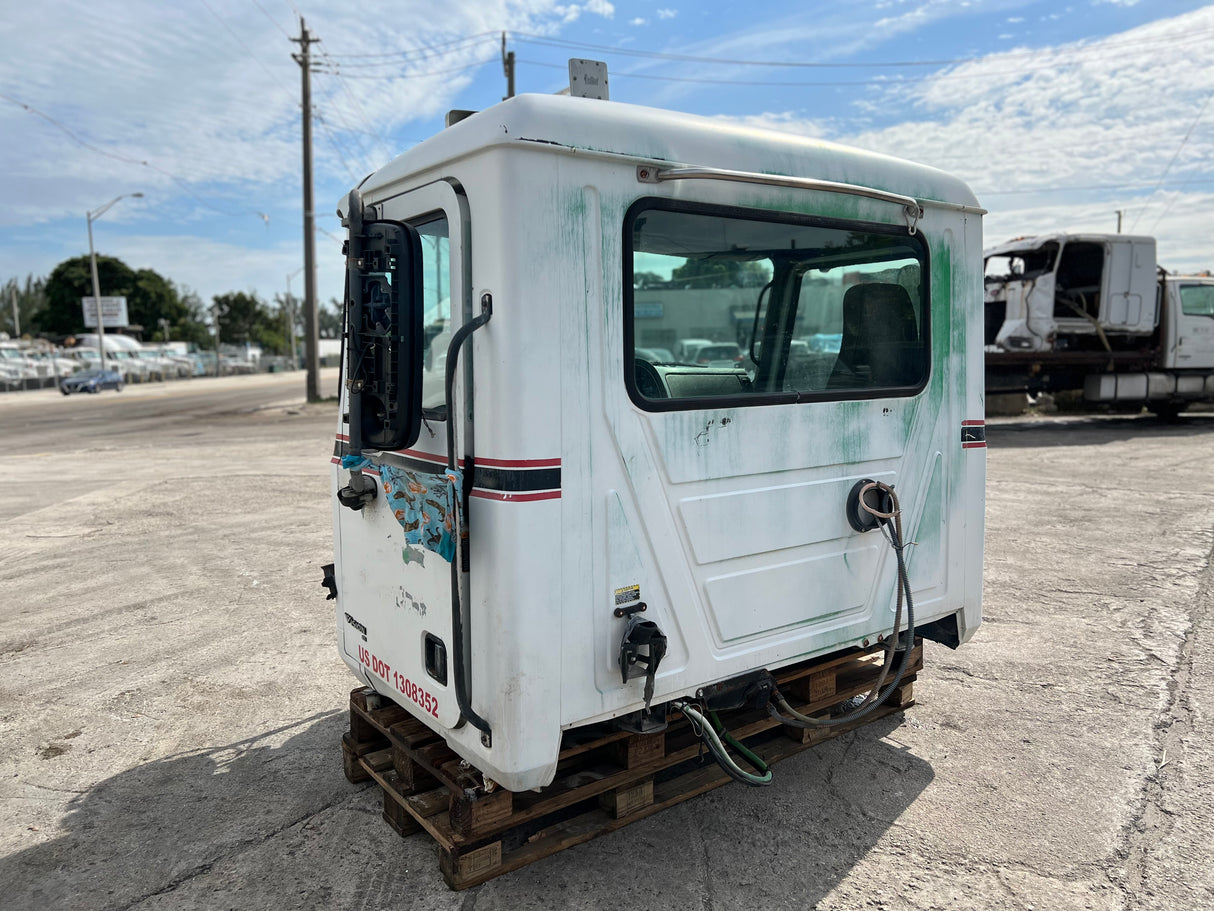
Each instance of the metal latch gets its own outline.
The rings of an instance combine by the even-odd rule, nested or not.
[[[653,695],[655,674],[667,649],[667,639],[654,621],[639,619],[635,613],[628,617],[620,647],[619,660],[623,684],[643,674],[645,678],[644,696],[645,710],[649,710]]]

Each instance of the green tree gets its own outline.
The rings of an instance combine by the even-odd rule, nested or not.
[[[40,327],[43,332],[55,335],[68,335],[85,331],[81,299],[93,296],[89,258],[82,256],[60,262],[51,273],[46,284],[47,307]],[[125,263],[113,257],[98,255],[97,263],[101,296],[126,296],[135,280],[135,274]]]
[[[318,335],[322,338],[340,338],[342,334],[342,305],[337,299],[331,299],[327,305],[322,303],[318,304]]]
[[[7,331],[11,337],[37,334],[40,330],[39,320],[46,308],[45,279],[28,275],[23,285],[16,278],[10,279],[0,288],[0,331]],[[15,297],[17,306],[16,321],[19,325],[20,333],[16,331],[19,326],[14,323],[13,302]]]
[[[190,342],[201,348],[213,347],[213,333],[208,323],[204,305],[200,297],[190,289],[181,289],[179,292],[181,304],[185,313],[181,320],[170,327],[170,337],[175,340]]]
[[[163,338],[162,319],[168,321],[170,339],[205,343],[208,336],[200,302],[192,292],[184,291],[152,269],[134,270],[115,257],[97,256],[97,263],[101,296],[122,296],[127,299],[129,324],[142,328],[145,338]],[[89,260],[86,255],[61,262],[46,280],[46,307],[38,322],[38,330],[53,335],[66,335],[85,331],[81,298],[92,298],[93,292]]]
[[[145,336],[149,337],[158,332],[160,319],[167,319],[171,327],[187,315],[179,292],[171,282],[152,270],[142,269],[133,273],[133,281],[126,294],[130,323],[144,328]]]
[[[673,284],[691,288],[755,287],[762,287],[770,278],[770,266],[767,262],[730,259],[702,258],[686,260],[684,264],[673,269],[671,280]]]
[[[286,326],[283,321],[281,311],[273,311],[255,294],[244,292],[231,292],[213,297],[212,311],[219,323],[221,343],[230,344],[257,343],[265,351],[272,353],[285,353],[289,346],[286,337]]]

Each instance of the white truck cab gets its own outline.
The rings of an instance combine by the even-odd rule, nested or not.
[[[705,685],[846,650],[894,633],[897,560],[879,530],[857,530],[849,519],[848,496],[866,479],[894,486],[901,501],[917,632],[955,646],[969,639],[981,621],[984,479],[981,210],[965,184],[937,170],[828,143],[592,98],[521,95],[455,123],[367,178],[340,206],[350,233],[346,352],[332,476],[337,636],[341,655],[359,680],[410,710],[483,774],[513,791],[545,786],[554,776],[563,730],[612,720],[627,727],[660,717],[663,706]],[[703,364],[673,356],[688,339],[736,346],[743,358]],[[795,340],[825,336],[840,340],[822,351]]]
[[[1087,401],[1145,407],[1163,416],[1174,417],[1191,403],[1214,401],[1214,276],[1171,274],[1157,265],[1155,239],[1147,236],[1059,233],[1017,239],[985,250],[985,329],[987,384],[991,392],[1083,390]]]

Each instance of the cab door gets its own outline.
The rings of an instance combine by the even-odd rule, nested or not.
[[[957,427],[949,336],[947,270],[935,271],[944,286],[933,309],[932,261],[926,241],[901,225],[884,225],[652,198],[636,203],[626,216],[624,242],[623,388],[604,388],[605,430],[620,459],[597,475],[606,514],[605,596],[640,599],[671,642],[656,687],[709,681],[849,645],[892,628],[895,569],[890,549],[878,532],[858,534],[845,512],[850,491],[864,478],[898,486],[908,537],[918,541],[911,571],[917,603],[928,616],[945,594],[946,519],[950,510],[950,463]],[[651,357],[663,340],[705,337],[738,353],[720,360]],[[605,648],[596,669],[599,688],[620,687],[615,653],[621,623],[606,612],[596,616]],[[647,309],[632,303],[643,274]]]
[[[1214,282],[1181,281],[1168,283],[1166,290],[1172,297],[1171,303],[1174,314],[1175,336],[1171,346],[1174,367],[1180,369],[1214,369]]]
[[[340,654],[353,671],[370,685],[436,727],[454,728],[461,719],[454,688],[452,653],[452,580],[464,578],[458,570],[454,487],[447,474],[450,418],[446,411],[444,383],[447,345],[464,316],[467,293],[467,215],[465,202],[449,183],[440,181],[415,190],[389,196],[368,207],[367,217],[407,223],[420,234],[423,300],[421,388],[398,392],[420,396],[424,427],[416,443],[407,449],[350,451],[350,398],[348,386],[342,390],[342,420],[337,439],[333,473],[338,635]],[[375,484],[375,498],[358,508],[346,508],[336,496],[359,472]],[[463,378],[454,383],[455,415],[462,414]],[[350,376],[348,349],[344,378]]]

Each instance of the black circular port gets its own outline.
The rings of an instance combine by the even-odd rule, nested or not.
[[[861,495],[865,488],[876,483],[871,479],[863,479],[856,482],[851,489],[848,496],[845,510],[848,521],[853,530],[863,533],[877,528],[881,519],[861,506]],[[865,504],[878,512],[890,513],[893,508],[889,495],[883,491],[874,487],[863,494]]]

